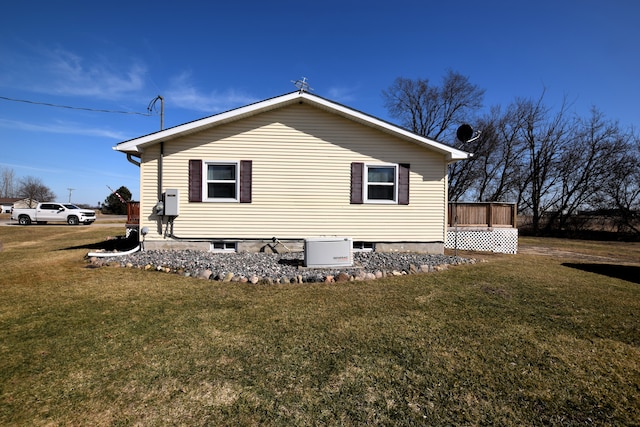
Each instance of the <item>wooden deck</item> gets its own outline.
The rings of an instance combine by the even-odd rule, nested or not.
[[[516,228],[517,220],[517,209],[515,203],[479,202],[475,203],[463,202],[450,202],[448,212],[448,226],[452,227],[456,226],[461,227],[495,227]]]

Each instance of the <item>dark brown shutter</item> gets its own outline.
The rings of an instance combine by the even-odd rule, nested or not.
[[[242,160],[240,163],[240,203],[252,203],[252,160]]]
[[[363,204],[363,179],[364,165],[363,163],[353,162],[351,165],[351,185],[350,204]]]
[[[202,202],[202,189],[203,185],[202,176],[202,160],[189,160],[189,183],[188,188],[189,198],[189,202]]]
[[[409,176],[410,164],[399,164],[398,179],[398,205],[409,205]]]

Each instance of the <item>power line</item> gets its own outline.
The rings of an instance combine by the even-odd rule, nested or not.
[[[113,110],[99,109],[77,107],[48,103],[17,99],[1,96],[0,95],[0,99],[6,100],[8,101],[19,102],[36,105],[40,105],[59,108],[63,108],[75,110],[80,110],[94,112],[108,113],[127,114],[147,116],[151,116],[151,113],[145,113]]]

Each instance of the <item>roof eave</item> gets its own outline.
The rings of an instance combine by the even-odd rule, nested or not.
[[[467,160],[474,156],[474,154],[472,153],[464,152],[459,150],[455,150],[462,154],[455,155],[451,155],[447,157],[448,163],[450,164],[454,163],[458,161]]]
[[[295,102],[299,94],[296,92],[248,105],[183,124],[174,127],[122,142],[113,147],[114,150],[129,153],[141,153],[144,149],[144,147],[199,131],[211,127],[218,126],[225,123],[237,120],[288,104]]]
[[[451,162],[468,159],[472,155],[439,142],[423,137],[385,121],[321,97],[304,92],[293,92],[204,118],[171,128],[119,143],[112,149],[129,154],[138,155],[143,152],[146,146],[169,140],[205,129],[292,104],[297,102],[310,104],[337,114],[346,118],[401,138],[441,153]]]
[[[418,144],[426,148],[429,148],[444,154],[450,163],[470,158],[473,154],[456,149],[445,144],[416,134],[398,126],[393,124],[329,100],[313,95],[302,93],[301,97],[307,101],[318,106],[323,106],[335,112],[337,112],[342,116],[401,138]]]

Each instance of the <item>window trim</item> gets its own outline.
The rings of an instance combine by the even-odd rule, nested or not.
[[[398,204],[399,176],[399,165],[392,163],[365,163],[363,170],[363,203],[370,204]],[[370,167],[373,168],[377,167],[384,168],[393,168],[394,172],[394,180],[393,184],[394,189],[393,196],[393,200],[387,199],[369,199],[368,194],[369,181],[368,180],[368,172]],[[376,185],[376,183],[372,183],[372,185]]]
[[[236,160],[202,160],[202,202],[221,203],[240,203],[240,161]],[[235,198],[212,198],[208,197],[208,184],[211,182],[207,179],[208,175],[208,165],[234,165],[235,169]]]

